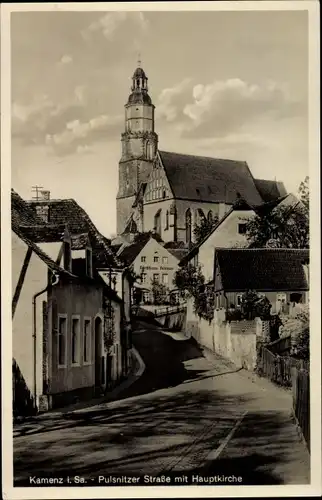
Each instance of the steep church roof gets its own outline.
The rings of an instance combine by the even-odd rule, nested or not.
[[[243,197],[250,205],[259,205],[263,201],[254,181],[253,177],[246,162],[190,155],[159,151],[160,157],[175,198],[194,200],[199,200],[204,202],[233,204],[238,196]]]
[[[264,202],[270,202],[276,200],[276,199],[287,195],[285,188],[283,183],[269,180],[258,179],[254,179],[254,183]]]

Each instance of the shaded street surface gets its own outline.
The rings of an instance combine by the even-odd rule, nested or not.
[[[171,333],[151,325],[139,322],[133,341],[146,366],[144,373],[134,384],[123,391],[115,401],[60,414],[50,415],[23,425],[14,440],[14,468],[15,486],[28,485],[31,477],[56,477],[74,475],[85,477],[89,482],[100,475],[107,476],[115,474],[134,475],[190,475],[210,476],[223,474],[241,476],[243,484],[307,484],[309,480],[309,456],[297,433],[291,414],[291,392],[276,387],[264,380],[253,377],[244,370],[238,370],[230,363],[214,355],[205,356],[194,340],[185,338],[182,333]]]

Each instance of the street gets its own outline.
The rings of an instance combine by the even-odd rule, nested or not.
[[[304,484],[309,482],[309,456],[304,445],[300,440],[291,417],[291,395],[289,391],[277,388],[267,381],[256,378],[214,355],[205,357],[195,341],[184,337],[182,333],[171,333],[141,322],[133,336],[133,342],[145,365],[145,370],[140,378],[120,394],[118,400],[55,416],[47,416],[38,424],[25,427],[25,434],[14,437],[14,468],[15,486],[30,484],[30,477],[82,476],[89,482],[94,477],[118,474],[135,476],[146,475],[159,476],[163,474],[207,477],[215,475],[240,476],[243,484]]]

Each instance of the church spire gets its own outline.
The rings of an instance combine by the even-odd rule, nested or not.
[[[142,67],[141,66],[141,60],[139,58],[138,62],[138,65],[132,77],[132,85],[131,89],[132,93],[135,92],[140,93],[147,94],[148,90],[148,84],[147,86],[148,79]]]

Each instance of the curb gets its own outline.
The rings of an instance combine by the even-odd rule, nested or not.
[[[133,346],[131,350],[135,358],[135,362],[138,364],[138,368],[125,380],[102,398],[98,399],[92,401],[92,404],[84,402],[84,407],[82,408],[68,409],[68,405],[59,411],[48,411],[25,420],[20,423],[13,424],[13,437],[19,437],[24,425],[30,425],[34,426],[41,425],[43,421],[49,418],[57,419],[62,418],[68,414],[76,413],[95,408],[97,406],[115,401],[121,392],[129,387],[141,377],[145,370],[146,366],[139,353]]]
[[[132,349],[132,353],[135,357],[138,364],[139,365],[137,371],[129,376],[127,379],[114,389],[111,393],[107,395],[106,400],[106,402],[113,401],[115,397],[121,393],[121,392],[129,387],[141,377],[145,370],[146,366],[139,353],[133,346]]]
[[[199,344],[198,344],[201,350],[204,357],[210,362],[215,363],[219,359],[223,362],[229,367],[238,371],[241,376],[247,379],[253,383],[257,383],[261,388],[263,390],[273,390],[277,389],[280,393],[286,396],[290,396],[290,388],[288,387],[280,386],[276,384],[269,379],[262,377],[256,373],[241,367],[239,367],[230,359],[226,358],[219,354],[212,351],[208,348]]]

